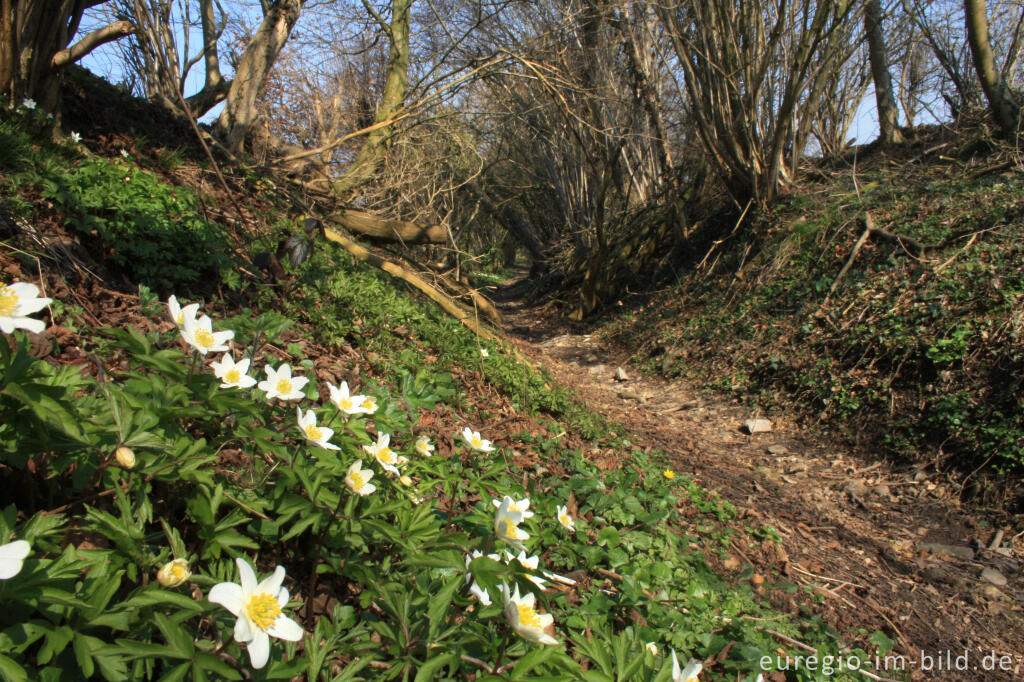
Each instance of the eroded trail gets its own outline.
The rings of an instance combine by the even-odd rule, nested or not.
[[[733,555],[724,562],[708,557],[723,573],[739,579],[745,563],[767,578],[763,587],[777,608],[794,612],[805,604],[845,635],[880,630],[894,641],[893,653],[904,656],[903,673],[896,659],[885,677],[900,679],[1008,680],[1024,678],[1024,543],[1020,527],[994,527],[988,520],[961,508],[957,490],[930,469],[899,468],[829,441],[819,426],[772,415],[769,432],[750,434],[743,428],[746,420],[757,417],[737,402],[681,382],[640,375],[627,364],[629,358],[603,345],[583,327],[552,318],[515,300],[515,290],[499,294],[512,341],[532,360],[547,367],[560,382],[574,389],[592,408],[625,425],[650,446],[672,455],[675,470],[692,475],[705,488],[715,489],[744,513],[739,523],[750,527],[771,526],[778,531],[782,543],[766,542],[752,550],[733,543]],[[806,586],[794,594],[774,588],[776,581]]]

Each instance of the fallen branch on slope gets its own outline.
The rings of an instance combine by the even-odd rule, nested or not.
[[[454,303],[450,298],[439,291],[420,277],[397,264],[383,259],[364,247],[333,230],[325,227],[324,234],[327,239],[339,244],[357,259],[385,271],[389,274],[408,283],[423,293],[439,305],[447,312],[480,337],[490,340],[497,340],[496,336],[480,324],[478,320]]]

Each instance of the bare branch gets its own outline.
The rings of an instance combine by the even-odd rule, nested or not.
[[[99,46],[132,34],[137,30],[135,26],[131,21],[124,20],[113,23],[103,28],[90,32],[75,44],[59,51],[54,55],[50,63],[51,69],[59,69],[69,64],[77,62]]]

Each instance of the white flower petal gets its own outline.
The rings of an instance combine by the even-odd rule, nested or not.
[[[260,630],[256,630],[252,640],[247,643],[247,649],[249,653],[251,664],[254,669],[262,669],[266,664],[269,658],[270,647],[269,636],[265,631]]]
[[[14,317],[16,318],[11,318],[14,328],[21,328],[35,334],[40,334],[46,329],[47,325],[44,321],[25,317]]]
[[[271,625],[267,631],[271,636],[288,641],[300,641],[304,635],[304,631],[300,625],[290,618],[281,614]]]
[[[239,584],[227,582],[216,584],[211,590],[206,598],[211,602],[219,604],[227,609],[236,617],[240,615],[242,611],[244,603],[242,588]]]
[[[23,565],[23,561],[28,555],[30,551],[30,545],[27,541],[21,540],[17,540],[0,546],[0,579],[8,579],[19,573]]]
[[[239,570],[241,588],[244,598],[252,594],[256,591],[258,582],[254,571],[251,565],[244,559],[240,557],[236,559],[236,564]]]
[[[255,594],[267,593],[272,595],[276,595],[280,589],[286,574],[286,569],[282,566],[278,565],[272,575],[265,579],[258,585],[254,591]]]
[[[237,618],[234,628],[234,640],[240,643],[246,643],[252,640],[254,636],[254,628],[250,625],[248,617],[242,616]]]

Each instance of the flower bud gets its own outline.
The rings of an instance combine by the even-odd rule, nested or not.
[[[412,485],[413,483],[412,479],[407,475],[402,475],[399,479],[400,483],[404,486],[408,487]]]
[[[122,468],[127,469],[131,469],[135,467],[136,463],[136,458],[133,451],[129,448],[125,446],[119,446],[115,452],[115,459]]]
[[[648,642],[645,646],[646,650],[651,653],[651,655],[656,657],[658,654],[658,649],[657,645],[653,642]]]
[[[165,564],[157,573],[157,580],[163,587],[170,588],[179,586],[187,580],[191,575],[188,563],[185,559],[177,558]]]

